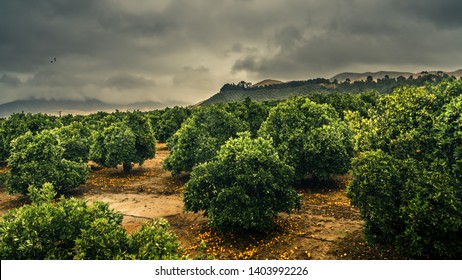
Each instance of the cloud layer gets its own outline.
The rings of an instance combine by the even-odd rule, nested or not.
[[[269,1],[259,0],[237,0],[205,1],[171,0],[153,1],[139,0],[63,1],[5,0],[0,2],[0,103],[23,98],[85,99],[92,98],[122,103],[152,100],[173,104],[180,102],[193,104],[210,96],[224,83],[244,80],[254,82],[267,78],[290,80],[332,76],[343,71],[401,70],[415,72],[423,70],[454,70],[462,68],[462,16],[462,2],[455,0],[428,1],[424,0],[397,1],[343,0],[320,1],[310,0]]]

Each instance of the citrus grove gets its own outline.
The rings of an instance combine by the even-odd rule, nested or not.
[[[86,116],[72,115],[57,117],[41,114],[14,114],[0,121],[0,158],[4,167],[0,175],[0,184],[11,195],[23,197],[24,203],[10,209],[0,220],[0,258],[5,259],[173,259],[206,258],[248,259],[261,258],[266,254],[279,259],[301,258],[310,259],[313,252],[304,250],[301,245],[289,243],[298,238],[320,241],[316,231],[306,231],[306,225],[317,227],[331,220],[313,221],[308,214],[299,214],[313,201],[326,199],[319,189],[329,189],[330,183],[340,178],[344,181],[346,198],[331,204],[331,208],[354,209],[343,216],[358,214],[362,222],[364,242],[358,241],[357,245],[384,252],[392,252],[401,258],[428,259],[460,259],[462,254],[462,81],[448,78],[419,85],[402,85],[387,93],[380,93],[369,90],[357,93],[317,93],[261,102],[247,98],[243,101],[182,108],[178,107],[146,112],[100,112]],[[150,176],[137,173],[144,163],[158,156],[159,141],[167,150],[161,164],[177,186],[172,192],[180,192],[184,211],[195,213],[194,219],[203,219],[205,224],[191,226],[188,230],[195,233],[194,245],[183,247],[166,218],[153,219],[129,233],[122,223],[124,216],[102,201],[90,203],[72,196],[77,192],[91,191],[98,170],[123,170],[112,174],[103,187],[118,188],[121,181],[132,181]],[[142,195],[159,186],[143,186],[135,190]],[[274,243],[288,243],[285,251],[272,250]],[[146,203],[145,207],[159,207]]]

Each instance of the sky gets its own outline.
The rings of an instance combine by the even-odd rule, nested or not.
[[[254,0],[63,0],[1,0],[0,5],[0,104],[20,99],[38,98],[83,100],[93,98],[107,102],[123,104],[151,101],[161,102],[167,105],[195,104],[217,93],[223,84],[244,81],[256,83],[264,79],[274,79],[282,81],[303,80],[320,77],[329,78],[341,72],[361,72],[387,70],[417,72],[428,70],[454,71],[462,68],[462,0]]]

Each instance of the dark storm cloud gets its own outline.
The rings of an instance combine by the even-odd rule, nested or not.
[[[85,43],[96,37],[96,32],[85,32],[91,24],[91,16],[84,13],[92,10],[91,5],[92,1],[45,1],[7,0],[0,3],[0,61],[1,59],[0,70],[4,70],[24,72],[35,70],[47,63],[55,56],[68,52],[77,53],[88,50]]]
[[[373,70],[386,70],[379,67],[409,68],[426,67],[450,67],[443,70],[454,70],[460,68],[462,57],[458,46],[462,45],[462,20],[457,11],[462,11],[461,1],[325,1],[329,4],[317,4],[310,2],[313,13],[309,13],[305,24],[288,25],[277,30],[269,40],[271,44],[270,51],[261,56],[249,55],[238,60],[233,66],[234,71],[245,71],[261,78],[271,76],[282,77],[288,79],[295,76],[314,76],[352,69]]]
[[[437,27],[461,29],[462,21],[461,13],[462,9],[462,2],[453,0],[425,1],[396,1],[392,4],[396,6],[396,9],[412,17],[433,23]]]
[[[290,80],[333,75],[343,71],[399,70],[416,71],[430,69],[455,70],[461,68],[462,20],[459,14],[462,9],[462,1],[446,0],[437,1],[415,0],[402,1],[340,0],[323,1],[307,0],[271,1],[257,0],[166,0],[146,1],[102,0],[98,1],[32,0],[2,0],[0,7],[0,103],[17,98],[35,97],[66,98],[99,98],[103,100],[125,102],[130,99],[165,101],[179,100],[194,103],[206,98],[218,90],[223,83],[245,80],[255,82],[259,79],[272,78]],[[50,63],[56,57],[58,61]]]

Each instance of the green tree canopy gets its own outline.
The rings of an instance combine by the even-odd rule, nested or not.
[[[101,119],[92,134],[92,143],[90,149],[90,159],[103,166],[112,167],[117,167],[118,164],[122,164],[124,172],[130,172],[133,163],[142,165],[146,159],[154,158],[155,154],[155,150],[156,140],[149,120],[138,112],[124,114],[120,113],[117,115],[110,115]]]
[[[91,130],[86,126],[79,122],[74,121],[68,125],[56,129],[57,137],[58,135],[59,145],[64,148],[63,158],[77,162],[87,162],[89,156],[90,142]]]
[[[31,259],[35,260],[52,259],[79,259],[94,260],[103,259],[107,260],[122,259],[180,259],[180,249],[176,236],[170,232],[168,221],[160,219],[148,224],[143,224],[142,228],[129,236],[122,226],[122,215],[110,209],[108,204],[98,201],[89,206],[85,201],[73,198],[69,199],[62,197],[55,202],[53,198],[57,195],[52,184],[46,182],[41,189],[33,187],[29,188],[32,204],[11,210],[0,221],[0,259]]]
[[[415,87],[408,87],[397,90],[391,95],[385,96],[379,101],[369,120],[363,120],[359,126],[356,141],[358,156],[352,163],[352,180],[349,186],[348,193],[352,203],[358,207],[365,222],[365,232],[367,240],[371,243],[383,246],[392,246],[398,251],[407,256],[421,258],[460,258],[462,254],[462,185],[461,177],[462,163],[461,159],[462,129],[462,82],[445,82],[437,86]]]
[[[237,132],[248,130],[248,124],[225,110],[222,106],[214,105],[212,106],[202,107],[183,123],[181,127],[173,136],[167,144],[170,150],[170,153],[164,162],[164,168],[171,171],[173,176],[177,176],[182,172],[190,172],[195,165],[209,160],[215,156],[221,145],[225,143],[230,137],[235,136]]]
[[[180,128],[182,123],[191,115],[191,109],[182,107],[176,106],[172,108],[167,108],[163,110],[157,110],[150,112],[147,114],[149,118],[156,137],[160,142],[165,142]]]
[[[334,174],[340,174],[347,171],[352,153],[352,147],[350,131],[345,123],[340,120],[334,108],[327,104],[318,104],[306,98],[301,97],[297,97],[281,103],[271,109],[267,119],[260,128],[259,135],[267,139],[271,139],[280,155],[283,160],[295,169],[295,180],[300,181],[307,175],[312,175],[320,179],[325,179]]]
[[[211,160],[201,164],[194,168],[191,174],[191,178],[185,186],[184,194],[185,210],[195,212],[204,211],[211,225],[221,230],[227,231],[248,230],[266,230],[272,226],[274,216],[280,212],[290,212],[300,206],[300,197],[290,185],[293,174],[293,169],[283,162],[269,140],[261,138],[251,139],[250,132],[239,134],[238,138],[228,140],[221,148],[216,156]]]
[[[85,182],[89,175],[89,167],[84,163],[75,162],[64,158],[64,148],[59,145],[58,137],[54,131],[48,130],[44,130],[35,135],[31,132],[26,133],[13,140],[11,144],[11,153],[8,159],[8,190],[12,193],[16,193],[27,194],[28,185],[41,186],[47,182],[52,183],[58,192],[62,192],[66,190],[74,188]]]
[[[12,140],[28,132],[35,134],[45,129],[51,129],[62,126],[57,117],[49,116],[44,114],[16,113],[10,116],[6,119],[0,123],[0,160],[5,160],[9,157],[11,148],[10,144]]]

